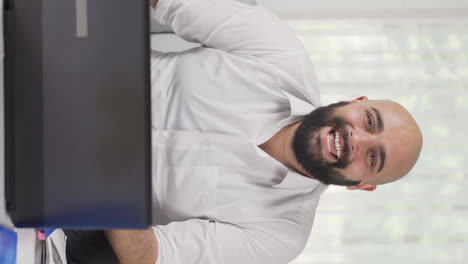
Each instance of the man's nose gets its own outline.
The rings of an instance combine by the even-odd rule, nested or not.
[[[371,146],[375,144],[376,139],[376,135],[371,134],[367,131],[361,129],[358,129],[350,131],[349,138],[349,146],[351,153],[353,153],[357,154],[367,149]]]

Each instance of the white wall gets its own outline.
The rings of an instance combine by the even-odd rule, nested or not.
[[[260,5],[270,8],[281,17],[285,19],[303,19],[326,18],[464,18],[468,17],[468,0],[325,0],[258,0]]]

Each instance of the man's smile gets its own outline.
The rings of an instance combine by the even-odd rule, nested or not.
[[[343,156],[344,145],[344,139],[342,133],[338,127],[330,127],[326,129],[326,130],[321,139],[322,143],[322,150],[324,157],[325,155],[326,160],[332,163],[338,163]]]
[[[339,139],[340,137],[339,133],[336,129],[333,133],[333,131],[328,134],[327,135],[327,139],[328,151],[332,153],[334,155],[339,159],[341,156],[342,150]]]

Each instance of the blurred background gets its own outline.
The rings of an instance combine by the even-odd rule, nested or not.
[[[317,211],[315,222],[309,241],[304,251],[292,264],[375,264],[464,264],[468,263],[468,143],[464,136],[468,123],[466,116],[468,112],[468,0],[326,0],[258,0],[259,4],[269,8],[288,22],[299,35],[308,51],[315,67],[324,104],[351,99],[364,95],[372,99],[392,99],[407,107],[417,120],[424,133],[424,146],[418,163],[410,174],[399,182],[382,186],[372,193],[347,190],[341,187],[331,187],[323,195]]]

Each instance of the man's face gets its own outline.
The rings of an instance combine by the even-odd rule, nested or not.
[[[293,149],[298,163],[313,177],[327,184],[354,186],[362,182],[374,185],[387,183],[398,179],[405,175],[412,167],[416,161],[422,145],[422,136],[414,120],[404,108],[392,101],[369,101],[364,97],[348,102],[343,102],[316,109],[305,118],[297,130],[293,142]]]

